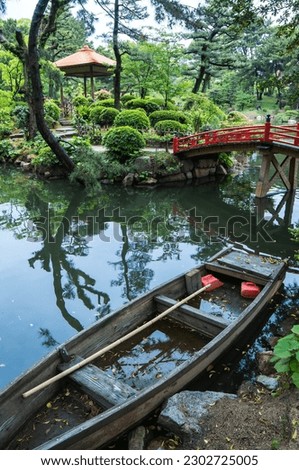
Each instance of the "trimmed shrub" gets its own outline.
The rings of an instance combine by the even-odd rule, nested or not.
[[[170,120],[179,122],[182,124],[187,124],[188,122],[188,118],[185,113],[180,111],[166,110],[161,110],[151,113],[149,117],[151,124],[154,128],[157,122],[161,121]]]
[[[125,103],[134,99],[136,99],[136,96],[130,94],[126,94],[122,96],[121,97],[121,102],[124,103]]]
[[[149,114],[160,109],[160,107],[155,101],[148,99],[147,99],[136,98],[126,102],[126,108],[129,109],[136,109],[140,108],[145,110],[147,114]]]
[[[45,117],[47,124],[51,127],[55,125],[58,121],[60,116],[60,109],[58,105],[51,99],[45,101],[44,106],[45,113]]]
[[[112,125],[116,117],[119,113],[119,110],[118,110],[114,108],[103,108],[103,109],[98,118],[99,122],[97,122],[101,125]]]
[[[149,119],[146,114],[141,110],[124,110],[119,113],[116,117],[114,121],[114,125],[117,126],[129,126],[139,130],[144,130],[149,128],[150,127],[150,123]]]
[[[72,100],[73,104],[74,107],[83,106],[88,106],[90,104],[90,100],[86,97],[82,95],[78,95],[80,96],[77,96]]]
[[[112,95],[110,91],[104,89],[98,90],[100,91],[95,92],[95,99],[100,101],[108,99],[111,99]]]
[[[90,108],[89,115],[90,120],[96,124],[100,124],[100,116],[103,110],[106,109],[106,108],[100,105],[98,105]]]
[[[114,99],[112,98],[108,98],[110,99],[104,99],[99,102],[99,105],[103,107],[110,107],[114,108]]]
[[[117,160],[121,162],[124,162],[131,157],[139,153],[140,150],[145,147],[145,141],[141,133],[137,130],[129,126],[113,127],[107,132],[103,139],[103,143],[107,148],[109,153]]]
[[[155,129],[158,134],[171,133],[179,132],[182,133],[186,133],[187,129],[186,125],[174,120],[164,120],[156,123],[154,127]]]
[[[28,129],[29,123],[29,109],[27,104],[16,105],[12,112],[12,116],[14,117],[16,126],[17,128],[25,130],[25,133]]]
[[[88,105],[79,105],[79,106],[75,108],[75,114],[80,117],[86,120],[88,120],[90,116],[90,109]]]

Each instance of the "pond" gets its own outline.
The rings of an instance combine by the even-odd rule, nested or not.
[[[195,183],[155,187],[124,188],[120,185],[103,186],[101,194],[90,196],[79,186],[71,185],[66,181],[42,181],[31,178],[14,169],[0,168],[0,249],[1,253],[0,356],[0,389],[6,385],[55,347],[102,317],[157,285],[198,264],[218,251],[230,240],[273,255],[292,258],[299,247],[291,238],[288,227],[295,226],[299,219],[299,192],[289,196],[278,184],[262,204],[254,198],[255,184],[258,177],[259,165],[258,156],[253,156],[250,166],[240,173],[228,177],[222,181],[210,181],[203,184]],[[298,275],[289,273],[284,284],[285,294],[274,313],[297,308]]]

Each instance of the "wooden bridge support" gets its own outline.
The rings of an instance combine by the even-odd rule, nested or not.
[[[282,162],[280,163],[273,152],[269,150],[263,150],[262,161],[259,178],[256,188],[256,197],[261,198],[265,197],[267,194],[277,176],[279,177],[288,191],[295,191],[297,187],[298,160],[296,157],[286,156]],[[274,168],[274,172],[272,175],[272,165]]]

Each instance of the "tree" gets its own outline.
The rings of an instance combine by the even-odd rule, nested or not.
[[[203,6],[199,5],[196,11],[197,17],[192,26],[193,31],[190,35],[192,41],[186,53],[193,58],[189,66],[188,75],[195,77],[192,93],[205,92],[210,84],[211,77],[216,76],[221,71],[235,68],[238,61],[238,56],[234,47],[235,43],[241,33],[235,28],[234,19],[231,6],[220,5],[218,0],[210,0]]]
[[[114,1],[106,0],[101,1],[97,0],[96,1],[113,21],[112,32],[112,42],[116,65],[114,75],[114,105],[118,110],[120,107],[121,84],[122,62],[122,56],[128,52],[123,46],[120,40],[120,34],[136,39],[142,34],[133,26],[133,20],[143,20],[148,16],[146,7],[141,4],[143,0],[112,0]]]
[[[71,172],[75,166],[73,161],[51,132],[47,124],[44,116],[43,93],[39,67],[39,52],[38,48],[40,36],[39,36],[42,23],[44,19],[45,13],[49,0],[39,0],[35,8],[33,15],[29,34],[28,49],[28,67],[31,85],[31,91],[32,105],[38,129],[40,133],[46,142],[62,164]],[[50,13],[44,31],[45,35],[48,35],[52,29],[53,30],[57,13],[61,5],[60,0],[52,0]]]

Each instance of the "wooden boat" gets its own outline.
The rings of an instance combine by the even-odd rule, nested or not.
[[[287,264],[281,260],[260,256],[229,246],[200,266],[165,283],[114,312],[72,338],[17,379],[0,393],[0,445],[2,449],[100,449],[136,425],[157,408],[169,397],[184,388],[230,347],[257,317],[282,284]],[[243,298],[240,292],[242,282],[252,282],[261,292],[254,298]],[[211,282],[207,287],[200,284],[207,274],[216,277],[223,285],[211,291]]]

